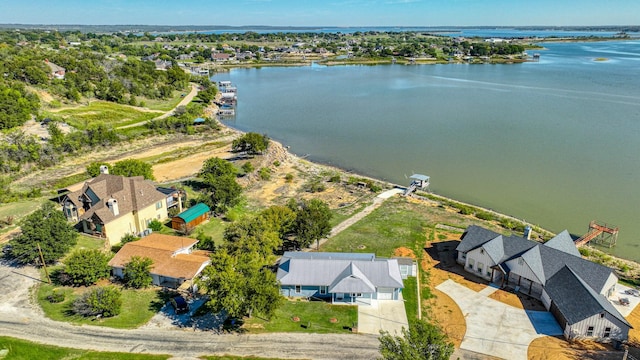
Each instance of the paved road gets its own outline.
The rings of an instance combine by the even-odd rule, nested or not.
[[[58,346],[105,351],[165,354],[185,358],[218,354],[231,354],[243,356],[260,356],[276,358],[334,359],[372,359],[379,356],[377,349],[379,343],[376,336],[364,335],[308,334],[271,334],[243,335],[229,334],[219,335],[212,332],[174,329],[147,329],[125,330],[83,325],[77,326],[50,320],[44,317],[39,309],[31,304],[29,297],[29,289],[38,282],[38,270],[28,267],[16,268],[0,262],[0,286],[3,290],[0,294],[0,334]]]

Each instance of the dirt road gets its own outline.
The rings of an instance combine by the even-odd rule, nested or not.
[[[185,96],[176,106],[175,108],[159,116],[152,119],[124,126],[118,127],[118,129],[123,129],[127,128],[136,127],[144,124],[154,120],[158,120],[166,118],[170,116],[174,113],[175,109],[180,106],[184,106],[188,105],[197,94],[198,92],[198,85],[194,84],[191,84],[191,89],[190,93]]]
[[[287,359],[372,359],[379,356],[377,349],[379,343],[376,336],[366,335],[306,334],[289,333],[245,335],[227,334],[219,335],[212,332],[174,329],[146,329],[126,330],[105,328],[93,326],[78,326],[53,321],[44,317],[41,311],[29,301],[29,289],[39,281],[38,271],[30,267],[17,268],[5,263],[0,263],[0,286],[3,290],[0,294],[0,334],[52,345],[101,351],[164,354],[185,358],[206,355],[232,354],[242,356],[258,356]]]

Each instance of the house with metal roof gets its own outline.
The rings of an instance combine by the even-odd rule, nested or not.
[[[403,284],[397,259],[386,259],[376,258],[374,254],[285,252],[279,263],[277,271],[277,278],[280,283],[282,295],[290,297],[299,297],[328,299],[333,303],[357,304],[362,305],[371,304],[373,300],[399,300]]]
[[[171,221],[172,228],[179,231],[185,232],[189,232],[196,226],[205,221],[209,219],[210,208],[206,204],[202,203],[199,203],[173,217]]]
[[[472,225],[465,231],[457,248],[457,261],[467,271],[503,287],[510,287],[520,292],[541,300],[545,307],[554,315],[568,339],[589,338],[604,341],[613,339],[622,341],[626,340],[631,326],[609,301],[609,297],[614,294],[618,278],[612,269],[582,258],[569,233],[565,230],[544,244],[516,236],[505,236],[478,226]]]

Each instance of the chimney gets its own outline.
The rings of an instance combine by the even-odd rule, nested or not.
[[[108,209],[111,211],[114,216],[118,216],[119,214],[119,210],[117,200],[113,198],[109,198],[111,199],[108,199],[106,204],[107,204]]]
[[[107,165],[101,165],[100,168],[100,174],[109,174],[109,169]]]

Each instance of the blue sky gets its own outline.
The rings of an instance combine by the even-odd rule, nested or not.
[[[640,25],[640,0],[208,0],[154,0],[58,0],[0,0],[0,23],[51,24],[136,24],[181,25],[231,25],[312,26],[455,26],[494,25],[507,26],[548,25]]]

